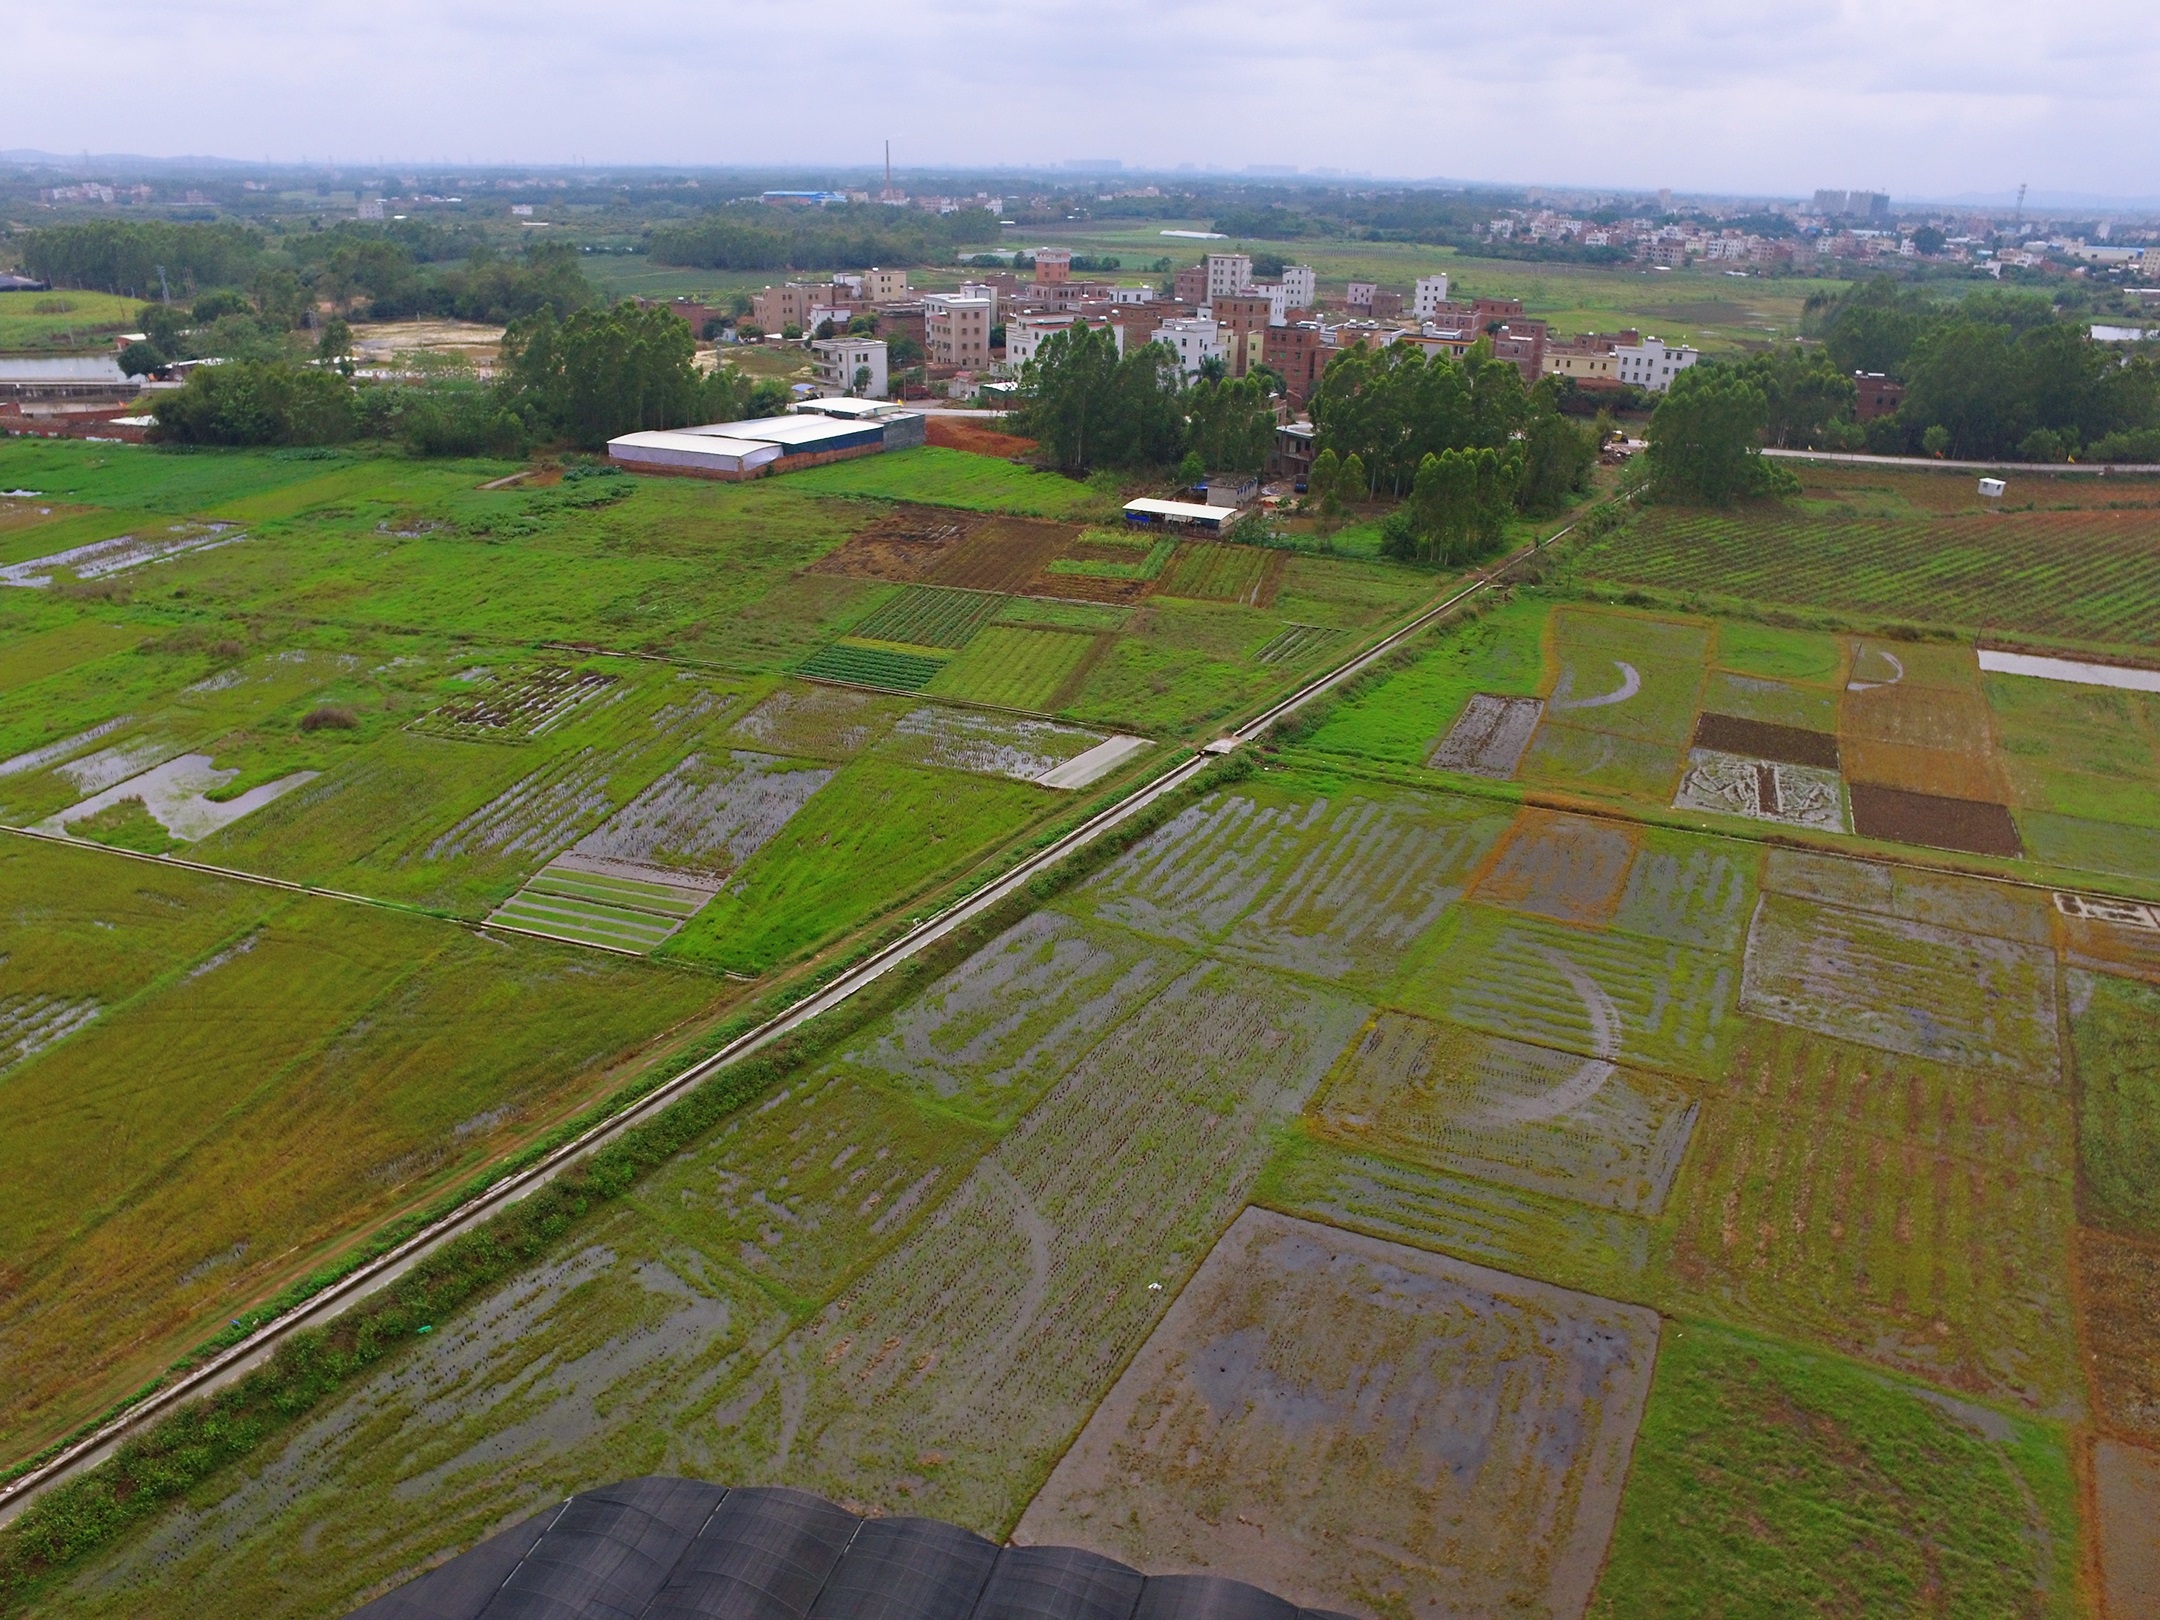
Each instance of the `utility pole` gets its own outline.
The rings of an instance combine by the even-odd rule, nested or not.
[[[885,157],[884,165],[885,173],[884,191],[881,195],[881,201],[889,201],[892,196],[892,179],[890,142],[889,138],[884,141]]]
[[[165,267],[161,263],[157,267],[161,290],[161,300],[164,305],[169,306],[171,302]]]

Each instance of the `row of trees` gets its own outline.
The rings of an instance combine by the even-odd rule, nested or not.
[[[2149,359],[2093,342],[2079,313],[2032,292],[1985,289],[1951,301],[1882,277],[1853,287],[1835,299],[1810,300],[1807,324],[1820,341],[1824,367],[1848,378],[1854,371],[1881,372],[1905,384],[1905,397],[1897,413],[1843,433],[1824,427],[1814,440],[1893,454],[1930,453],[1972,458],[2085,459],[2151,459],[2160,455],[2160,374]]]
[[[502,254],[479,232],[447,230],[424,222],[343,222],[331,228],[270,237],[240,225],[103,220],[26,232],[21,253],[26,267],[57,284],[107,290],[157,301],[161,307],[221,295],[244,296],[253,316],[278,331],[303,324],[323,302],[350,316],[386,319],[431,316],[504,323],[549,308],[559,316],[592,303],[596,296],[570,244],[537,244],[516,255]]]
[[[758,203],[737,203],[690,221],[657,227],[647,236],[647,251],[656,262],[708,269],[773,270],[901,266],[951,262],[954,249],[999,240],[998,218],[984,209],[964,209],[948,214],[860,205],[789,213]]]
[[[579,311],[560,319],[547,308],[512,326],[504,340],[502,372],[493,385],[460,378],[419,385],[356,381],[334,366],[285,358],[244,359],[196,370],[184,388],[159,397],[155,437],[168,442],[221,445],[337,444],[358,439],[396,440],[419,455],[524,455],[535,442],[565,442],[590,450],[625,432],[776,413],[787,403],[787,387],[776,380],[757,382],[729,367],[701,376],[693,362],[695,343],[686,326],[669,311],[626,304]]]

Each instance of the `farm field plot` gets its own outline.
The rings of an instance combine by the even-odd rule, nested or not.
[[[2160,642],[2160,586],[2150,565],[2155,518],[2151,512],[2032,512],[1905,518],[1818,515],[1776,506],[1713,516],[1677,509],[1652,509],[1583,560],[1583,577],[1618,587],[1637,586],[1679,595],[1835,610],[1969,630],[2014,631],[2098,646],[2151,647]]]
[[[147,632],[139,628],[93,621],[81,621],[13,640],[0,649],[0,693],[5,693],[87,662],[130,648],[147,638]]]
[[[1892,1052],[1996,1068],[2049,1084],[2058,1079],[2055,961],[2044,948],[1901,918],[1835,909],[1772,893],[1761,898],[1750,926],[1740,1004],[1750,1013],[1824,1034],[1842,1036]]]
[[[635,954],[645,954],[666,940],[710,898],[707,890],[593,874],[551,863],[486,918],[489,925]]]
[[[1535,917],[1465,905],[1417,953],[1418,961],[1393,993],[1405,1009],[1582,1056],[1706,1078],[1719,1072],[1739,986],[1739,966],[1724,953],[1613,932],[1591,933]]]
[[[1045,721],[945,707],[923,708],[905,714],[876,750],[879,755],[903,762],[1036,781],[1103,744],[1107,740],[1099,733]]]
[[[638,1191],[633,1204],[657,1232],[716,1266],[732,1268],[754,1279],[797,1313],[823,1302],[911,1232],[966,1175],[989,1144],[988,1133],[919,1109],[879,1085],[846,1075],[812,1074],[782,1088],[728,1122],[698,1154],[682,1158]]]
[[[844,1061],[920,1092],[949,1111],[999,1127],[1009,1125],[1139,1004],[1181,976],[1192,964],[1186,954],[1115,928],[1088,925],[1047,910],[1019,922],[890,1018],[884,1030],[846,1054]]]
[[[734,724],[728,735],[732,740],[774,753],[824,759],[850,760],[884,734],[907,709],[895,699],[813,685],[782,685]]]
[[[256,909],[234,911],[227,886],[87,856],[63,895],[20,862],[0,868],[32,886],[11,896],[45,939],[97,938],[147,905],[174,915],[151,982],[135,990],[77,950],[77,966],[30,974],[93,996],[109,1010],[6,1074],[13,1124],[0,1148],[0,1172],[17,1192],[0,1218],[0,1249],[16,1282],[0,1307],[0,1381],[15,1392],[0,1429],[12,1453],[34,1449],[126,1391],[345,1233],[439,1187],[587,1098],[650,1039],[715,999],[712,983],[531,942],[488,941],[425,918],[241,890]],[[197,921],[178,908],[206,894],[211,913]]]
[[[1658,1077],[1620,1071],[1616,1065],[1393,1013],[1383,1013],[1346,1058],[1313,1111],[1315,1129],[1348,1145],[1416,1163],[1631,1213],[1656,1214],[1665,1201],[1693,1126],[1698,1105],[1687,1093]]]
[[[946,658],[913,649],[842,640],[820,649],[798,667],[797,673],[809,678],[908,692],[921,691],[946,668]]]
[[[1596,925],[1607,921],[1618,904],[1637,852],[1637,832],[1627,825],[1526,810],[1515,819],[1506,838],[1479,878],[1475,896],[1483,903],[1538,914],[1582,925]]]
[[[1614,1620],[1649,1614],[1686,1617],[1742,1614],[1828,1616],[1903,1612],[1909,1594],[1925,1593],[1930,1612],[1950,1616],[2082,1613],[2077,1572],[2076,1489],[2068,1457],[2056,1432],[1816,1353],[1689,1320],[1668,1326],[1634,1451],[1628,1487],[1591,1617]]]
[[[804,493],[871,497],[935,506],[1053,518],[1078,515],[1101,501],[1088,485],[1050,473],[1035,472],[1001,459],[950,449],[927,447],[829,464],[792,475],[789,482]]]
[[[1002,603],[996,594],[917,586],[902,590],[853,627],[852,635],[860,639],[950,649],[963,648],[974,633],[996,616]]]
[[[1655,1314],[1279,1215],[1249,1210],[1226,1234],[1094,1416],[1015,1530],[1019,1543],[1080,1544],[1138,1565],[1236,1574],[1300,1603],[1427,1616],[1579,1615],[1589,1599],[1615,1512],[1659,1337]]]
[[[1218,542],[1199,541],[1182,546],[1167,573],[1163,575],[1157,587],[1160,594],[1265,607],[1272,603],[1282,568],[1282,553],[1261,548]]]
[[[2160,992],[2148,985],[2072,969],[2068,973],[2068,1000],[2078,1093],[2078,1148],[2086,1218],[2098,1225],[2160,1241]]]
[[[967,648],[936,671],[923,688],[935,695],[1041,713],[1060,710],[1102,649],[1103,639],[1083,632],[994,625],[978,633]]]
[[[1192,806],[1089,884],[1070,904],[1090,915],[1148,934],[1192,944],[1214,944],[1222,954],[1287,971],[1372,983],[1392,978],[1396,962],[1460,896],[1466,875],[1502,830],[1502,818],[1477,802],[1400,790],[1331,794],[1272,783],[1251,792],[1233,791]]]
[[[2091,1354],[2092,1382],[2100,1427],[2118,1436],[2149,1447],[2160,1447],[2160,1247],[2103,1232],[2082,1228],[2077,1235],[2077,1264],[2083,1335]]]
[[[1550,607],[1542,600],[1517,595],[1452,631],[1425,639],[1414,662],[1331,709],[1303,745],[1316,750],[1407,764],[1425,763],[1476,693],[1535,698],[1543,674],[1539,635]]]
[[[2055,1418],[2078,1416],[2083,1398],[2072,1338],[2068,1262],[2074,1222],[2070,1109],[2061,1095],[2011,1078],[1750,1024],[1737,1039],[1725,1097],[1706,1105],[1673,1200],[1672,1276],[1683,1306],[1802,1338],[1930,1381]]]

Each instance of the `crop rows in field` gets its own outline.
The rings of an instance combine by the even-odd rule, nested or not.
[[[1658,1077],[1620,1069],[1609,1061],[1560,1052],[1395,1013],[1383,1013],[1341,1063],[1313,1112],[1318,1130],[1356,1147],[1429,1166],[1632,1213],[1656,1214],[1665,1202],[1695,1119],[1696,1105],[1686,1092]]]
[[[2061,1327],[2069,1318],[2068,1255],[2075,1215],[2067,1155],[2069,1111],[2055,1094],[2010,1080],[1752,1026],[1736,1054],[1730,1095],[1705,1107],[1674,1212],[1673,1271],[1683,1290],[1727,1319],[1746,1320],[1946,1384],[2045,1411],[2075,1399],[2078,1377],[2073,1343]]]
[[[1199,541],[1184,545],[1159,588],[1160,595],[1235,603],[1259,608],[1272,600],[1283,554],[1263,548],[1216,541]]]
[[[1911,920],[1838,909],[1768,893],[1759,900],[1749,933],[1740,1004],[1751,1014],[1898,1053],[1997,1068],[2051,1084],[2059,1075],[2055,958],[2049,949]]]
[[[787,685],[775,690],[730,729],[729,738],[773,753],[827,759],[851,759],[884,734],[903,711],[893,700],[866,693],[813,685]]]
[[[607,788],[614,761],[590,745],[544,763],[432,841],[425,850],[424,859],[438,861],[479,854],[553,854],[599,823],[612,807]]]
[[[809,767],[779,756],[734,749],[724,755],[690,754],[655,780],[608,820],[570,846],[568,860],[588,871],[713,887],[751,858],[834,774],[830,769]]]
[[[1266,1206],[1586,1290],[1639,1298],[1651,1265],[1651,1224],[1646,1220],[1575,1200],[1555,1197],[1355,1149],[1332,1139],[1298,1136],[1271,1165],[1255,1199]]]
[[[1659,1331],[1654,1313],[1269,1212],[1248,1209],[1223,1238],[1060,1462],[1014,1533],[1021,1544],[1084,1542],[1144,1568],[1225,1568],[1303,1605],[1354,1602],[1387,1592],[1410,1614],[1538,1612],[1573,1615],[1588,1601],[1619,1502],[1630,1444],[1648,1391]]]
[[[1481,804],[1434,795],[1259,797],[1235,791],[1190,807],[1096,878],[1073,902],[1104,920],[1189,944],[1217,943],[1222,953],[1276,968],[1334,978],[1393,976],[1398,959],[1459,898],[1464,877],[1503,829],[1503,819]]]
[[[1089,751],[1105,740],[1101,734],[1047,721],[940,706],[915,709],[901,718],[876,749],[880,755],[907,763],[1034,781],[1065,762]]]
[[[1693,1076],[1716,1073],[1739,977],[1729,956],[1619,933],[1589,933],[1539,918],[1464,906],[1426,965],[1412,972],[1398,992],[1405,1007],[1524,1042]]]
[[[859,1077],[806,1073],[729,1120],[695,1154],[685,1155],[635,1194],[636,1205],[670,1238],[707,1258],[756,1278],[788,1303],[822,1302],[902,1239],[957,1186],[988,1144],[987,1134],[911,1106],[905,1099]]]
[[[489,916],[488,923],[576,943],[642,954],[665,942],[709,897],[706,892],[551,866],[543,870]]]
[[[923,1090],[946,1107],[990,1123],[1007,1124],[1018,1117],[1133,1009],[1191,967],[1188,955],[1119,929],[1089,925],[1046,910],[1016,924],[891,1016],[885,1029],[847,1055],[846,1061]]]
[[[1265,1156],[1271,1129],[1294,1113],[1364,1014],[1355,1004],[1232,968],[1202,965],[1166,988],[1102,1043],[1014,1128],[917,1232],[769,1355],[755,1375],[711,1414],[715,1467],[730,1477],[757,1477],[989,1527],[1008,1523],[1241,1203]]]
[[[1336,644],[1347,633],[1337,629],[1293,623],[1289,623],[1253,653],[1254,661],[1264,664],[1297,664],[1315,656]]]
[[[617,683],[614,675],[547,665],[496,678],[481,675],[482,688],[471,695],[454,698],[412,722],[413,728],[439,735],[485,741],[524,741],[542,735]]]
[[[2149,646],[2160,640],[2160,579],[2151,566],[2151,514],[2094,512],[1982,514],[1928,521],[1824,518],[1798,512],[1708,514],[1648,511],[1589,558],[1583,568],[1590,577],[1671,591],[1872,613],[1966,627],[2015,629],[2097,643]]]
[[[995,625],[982,630],[944,669],[930,689],[938,695],[1038,713],[1054,711],[1103,646],[1103,638],[1085,633]]]
[[[40,993],[19,993],[0,996],[0,1074],[93,1021],[102,1009],[98,999],[88,996],[67,997]]]
[[[956,650],[966,644],[976,631],[996,617],[1004,599],[991,593],[916,585],[907,587],[855,626],[851,635],[864,640]]]
[[[1060,556],[1050,561],[1044,572],[1054,581],[1059,578],[1082,578],[1126,582],[1148,582],[1160,576],[1176,552],[1178,541],[1168,536],[1144,545],[1123,539],[1106,537],[1102,531],[1088,531],[1075,543],[1101,555]]]
[[[798,668],[805,677],[904,691],[917,691],[929,683],[945,667],[946,659],[891,647],[871,646],[842,641],[821,648]]]

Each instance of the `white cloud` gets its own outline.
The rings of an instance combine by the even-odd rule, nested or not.
[[[1368,0],[1125,0],[998,7],[979,0],[899,0],[839,9],[765,0],[647,0],[630,7],[571,0],[382,0],[363,8],[254,0],[121,0],[87,11],[37,7],[12,20],[10,89],[0,109],[0,146],[345,159],[705,163],[872,162],[887,135],[903,162],[992,164],[1109,155],[1135,165],[1323,165],[1393,174],[1793,193],[1821,184],[1879,186],[1906,194],[2035,189],[2160,194],[2149,108],[2160,103],[2160,11],[2147,0],[2096,0],[2060,11],[1994,0],[1834,0],[1803,7],[1763,0],[1521,0],[1505,5]]]

